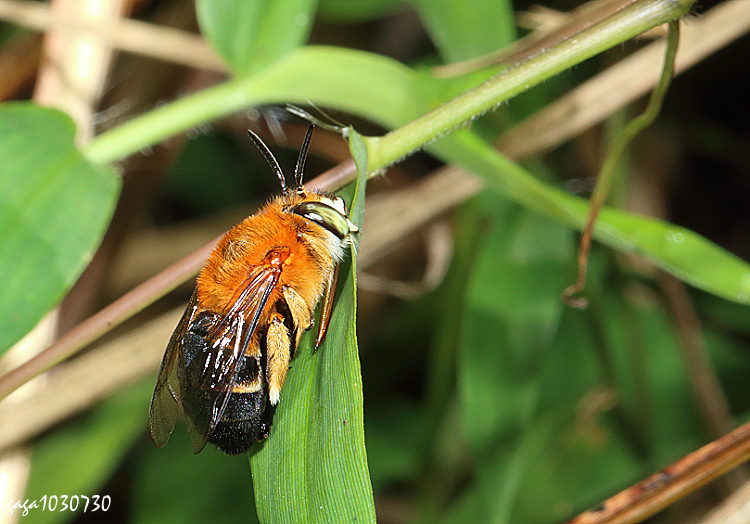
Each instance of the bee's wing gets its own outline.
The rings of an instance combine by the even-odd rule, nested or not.
[[[197,385],[205,401],[191,406],[190,413],[186,413],[189,431],[192,439],[194,452],[198,453],[205,445],[221,419],[236,384],[241,362],[247,348],[257,329],[261,315],[267,304],[270,296],[279,279],[280,266],[262,265],[254,268],[249,276],[235,292],[233,305],[228,313],[213,326],[205,338],[207,346],[201,354],[200,365],[191,364],[191,369],[186,372],[198,375],[186,377],[186,382]]]
[[[169,439],[174,427],[181,395],[175,367],[183,337],[197,309],[196,291],[194,291],[180,320],[169,341],[160,368],[159,373],[149,410],[149,428],[151,437],[157,447],[163,447]]]

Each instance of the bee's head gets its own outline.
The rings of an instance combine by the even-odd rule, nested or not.
[[[302,185],[304,166],[314,126],[309,124],[295,167],[294,186],[295,194],[292,193],[286,183],[284,175],[276,159],[262,140],[252,131],[248,130],[249,136],[264,156],[280,182],[284,198],[290,204],[285,210],[301,217],[320,226],[334,235],[341,241],[341,245],[347,244],[360,229],[348,218],[344,200],[340,197],[306,192]]]

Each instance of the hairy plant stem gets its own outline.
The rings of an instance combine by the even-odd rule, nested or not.
[[[380,137],[368,138],[369,165],[374,171],[383,168],[466,122],[492,109],[499,104],[557,74],[605,50],[629,39],[657,25],[676,20],[687,12],[692,2],[646,0],[633,3],[601,22],[503,72],[406,125]]]

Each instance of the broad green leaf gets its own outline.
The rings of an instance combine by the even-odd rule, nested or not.
[[[150,378],[134,385],[104,401],[84,415],[40,439],[32,449],[32,466],[26,493],[28,500],[38,500],[44,495],[110,495],[112,505],[109,514],[123,512],[126,508],[126,502],[102,490],[106,481],[125,456],[136,439],[143,434],[146,408],[145,400],[150,395],[153,385]],[[21,521],[46,524],[71,520],[71,512],[38,510],[31,513]],[[105,512],[87,514],[103,521],[109,520]],[[82,500],[77,512],[72,515],[82,515],[84,504]]]
[[[511,2],[503,0],[476,0],[471,2],[469,8],[464,0],[412,0],[422,21],[445,62],[454,62],[468,59],[494,51],[512,42],[515,38],[514,12]],[[491,31],[481,30],[482,27],[492,27]]]
[[[351,259],[341,264],[336,303],[325,342],[313,353],[310,332],[301,342],[287,377],[270,436],[250,458],[258,515],[263,523],[332,522],[375,522],[375,515],[364,441],[362,385],[356,334],[356,251],[351,249]],[[350,214],[352,221],[361,226],[364,208],[365,172],[361,167]],[[361,158],[358,134],[350,137],[352,152],[356,159]]]
[[[4,277],[0,289],[0,353],[12,345],[34,326],[74,282],[89,260],[102,235],[112,211],[120,182],[111,168],[90,165],[74,147],[74,123],[63,113],[25,103],[8,103],[0,106],[0,273]]]
[[[234,73],[241,76],[256,72],[279,59],[283,55],[295,47],[304,43],[309,33],[316,4],[316,0],[197,0],[196,7],[201,31],[225,60]]]

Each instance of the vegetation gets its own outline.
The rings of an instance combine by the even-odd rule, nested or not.
[[[631,39],[686,15],[692,1],[596,1],[564,15],[500,0],[456,1],[334,0],[197,0],[195,7],[185,2],[131,2],[141,21],[117,19],[94,31],[109,44],[133,51],[137,31],[152,31],[140,57],[121,56],[113,65],[98,115],[114,114],[89,141],[65,113],[25,101],[22,89],[0,107],[0,325],[0,418],[0,450],[31,442],[29,479],[16,474],[10,500],[67,494],[109,494],[116,517],[136,522],[192,521],[347,522],[553,522],[564,521],[746,421],[750,276],[744,153],[741,81],[726,53],[710,56],[748,30],[741,0],[701,6],[702,16],[683,25],[677,72],[704,61],[654,97],[648,108],[663,115],[624,148],[632,123],[669,60],[661,43]],[[274,192],[274,178],[246,138],[246,128],[256,128],[291,167],[306,124],[283,107],[299,104],[324,121],[343,121],[357,173],[341,136],[319,129],[313,139],[307,179],[340,162],[337,168],[312,183],[344,195],[364,233],[342,269],[331,332],[317,353],[308,334],[292,363],[270,438],[244,459],[209,449],[194,457],[180,423],[166,448],[154,449],[145,432],[146,411],[160,357],[212,239]],[[561,294],[576,278],[579,231],[587,229],[588,197],[607,158],[611,183],[596,223],[583,295],[589,307],[571,308]],[[65,295],[58,322],[70,330],[53,345],[32,337],[26,343],[43,351],[34,359],[13,347]],[[722,496],[746,480],[737,471],[683,507],[670,508],[663,520],[677,523],[717,505]],[[3,28],[0,55],[39,41],[10,23]],[[79,512],[30,512],[34,522],[75,520]],[[74,22],[52,17],[47,32]],[[190,29],[195,20],[212,51]],[[41,6],[9,2],[31,13]],[[24,390],[18,386],[47,371]]]

